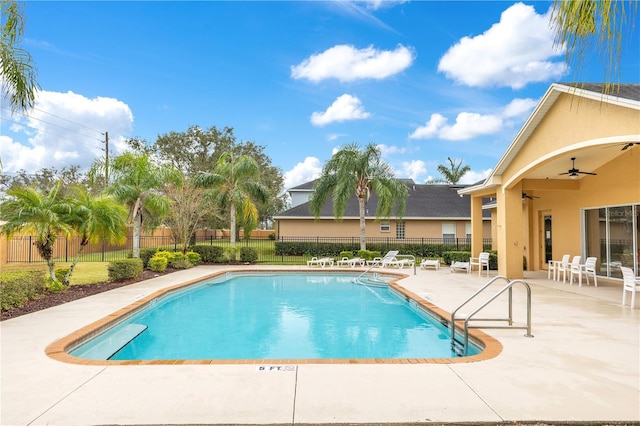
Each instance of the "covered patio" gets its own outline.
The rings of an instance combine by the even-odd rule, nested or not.
[[[524,270],[535,271],[547,270],[550,260],[559,260],[565,253],[585,259],[589,256],[597,257],[598,277],[616,280],[621,278],[620,266],[629,266],[638,275],[640,196],[640,84],[623,85],[611,95],[603,94],[602,85],[590,84],[576,85],[553,84],[542,98],[532,114],[486,180],[458,192],[470,196],[472,205],[472,253],[475,258],[482,250],[482,209],[491,209],[494,248],[498,253],[499,273],[513,279],[523,277]]]

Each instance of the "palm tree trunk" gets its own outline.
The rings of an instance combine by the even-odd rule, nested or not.
[[[230,246],[234,248],[236,241],[236,211],[235,206],[232,202],[230,208]]]
[[[80,244],[80,246],[76,255],[72,261],[70,265],[69,269],[64,279],[64,285],[70,285],[70,279],[76,265],[79,260],[81,254],[86,245],[87,244]]]
[[[142,216],[141,212],[135,216],[133,223],[133,243],[132,241],[133,249],[133,258],[140,258],[140,240]]]
[[[360,250],[366,250],[366,240],[365,225],[366,221],[365,214],[366,213],[365,198],[358,198],[359,208],[359,214],[360,236]]]

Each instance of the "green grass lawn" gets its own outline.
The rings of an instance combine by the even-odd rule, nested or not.
[[[82,285],[102,283],[108,281],[108,271],[107,269],[109,262],[79,262],[75,267],[71,279],[71,285]],[[47,270],[47,265],[44,263],[13,263],[1,266],[3,271],[30,270]],[[70,262],[66,263],[62,262],[55,264],[56,269],[61,268],[67,268],[70,266]]]

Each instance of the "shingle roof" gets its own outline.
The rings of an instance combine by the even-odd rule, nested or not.
[[[615,84],[610,84],[609,91],[606,93],[610,96],[622,98],[640,102],[640,84],[620,84],[619,86]],[[601,83],[559,83],[568,86],[600,94],[605,94],[605,84]]]
[[[410,184],[405,213],[403,219],[438,219],[471,218],[471,208],[470,199],[468,195],[461,196],[456,192],[465,185],[440,185]],[[308,203],[303,203],[275,216],[275,219],[284,218],[294,218],[313,217]],[[348,203],[344,215],[345,219],[351,217],[355,218],[359,217],[357,198],[353,197]],[[375,217],[375,212],[378,200],[377,196],[373,193],[367,204],[368,207],[366,217]],[[320,217],[334,217],[332,200],[328,199],[321,212]],[[490,211],[483,211],[483,217],[490,217]]]

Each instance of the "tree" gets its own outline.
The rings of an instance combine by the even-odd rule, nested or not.
[[[9,100],[11,109],[15,111],[24,111],[33,107],[35,100],[35,93],[39,88],[36,78],[37,72],[34,62],[30,54],[19,46],[24,30],[23,9],[15,0],[2,0],[0,3],[2,30],[0,45],[0,80],[2,80],[2,97],[6,96]]]
[[[109,188],[109,192],[115,195],[116,199],[128,206],[129,210],[129,220],[133,225],[133,258],[140,258],[140,237],[142,229],[153,229],[161,223],[169,208],[169,200],[159,192],[167,178],[167,170],[160,167],[153,163],[148,155],[142,155],[126,152],[114,158],[111,168],[112,183]]]
[[[605,63],[605,80],[619,80],[619,78],[607,78],[611,73],[618,74],[623,38],[627,33],[625,29],[627,25],[633,28],[638,6],[638,0],[610,0],[606,1],[596,0],[554,0],[551,16],[551,27],[555,34],[556,44],[566,48],[566,61],[568,65],[575,64],[575,68],[579,71],[583,64],[590,60],[587,54],[594,49],[598,49],[602,59]],[[605,92],[612,91],[614,84],[607,83],[604,88]]]
[[[127,142],[133,150],[139,153],[151,153],[158,158],[161,163],[172,166],[182,171],[185,176],[194,176],[199,173],[210,172],[223,154],[231,152],[236,158],[245,155],[252,157],[258,164],[260,171],[260,183],[269,191],[269,198],[265,203],[256,202],[261,222],[267,223],[274,214],[285,209],[285,194],[283,190],[283,182],[282,171],[278,168],[273,166],[271,160],[264,152],[265,148],[250,141],[238,142],[231,127],[225,127],[219,130],[215,125],[205,129],[198,126],[193,126],[182,132],[171,132],[159,136],[153,146],[137,139],[131,139]],[[214,222],[210,226],[217,226]]]
[[[56,281],[54,268],[53,251],[54,245],[58,236],[71,236],[72,228],[69,224],[69,216],[72,211],[72,205],[60,195],[61,182],[59,180],[48,193],[29,187],[20,187],[12,188],[7,191],[7,199],[2,203],[0,211],[0,219],[5,222],[0,227],[0,233],[5,234],[9,237],[18,233],[35,235],[35,245],[41,257],[46,260],[48,266],[50,279]]]
[[[72,211],[68,221],[80,238],[80,246],[76,255],[72,261],[63,283],[68,286],[75,267],[86,245],[103,241],[108,243],[121,244],[126,241],[127,233],[127,212],[126,208],[109,195],[103,194],[95,196],[89,193],[85,187],[77,186],[72,189],[73,195],[71,200]]]
[[[202,223],[205,217],[212,214],[216,215],[215,209],[216,205],[209,202],[205,196],[205,189],[196,187],[193,181],[180,173],[179,178],[166,185],[163,192],[170,201],[170,208],[165,220],[167,225],[171,228],[172,236],[183,253],[187,252],[191,239],[195,232]]]
[[[316,182],[309,203],[311,212],[318,218],[327,199],[331,196],[333,200],[333,211],[336,219],[340,220],[343,216],[348,202],[354,195],[358,200],[360,224],[360,247],[362,251],[366,249],[365,219],[366,203],[372,192],[376,193],[378,200],[376,211],[376,218],[388,217],[395,205],[397,214],[401,217],[404,212],[408,190],[407,185],[395,178],[391,167],[381,159],[381,152],[374,144],[370,144],[362,151],[357,144],[350,144],[338,150],[324,166],[320,177]]]
[[[238,218],[244,227],[246,237],[257,225],[259,217],[255,202],[266,202],[268,195],[267,189],[260,182],[260,169],[258,164],[252,157],[245,155],[235,157],[232,152],[225,152],[219,159],[213,171],[198,174],[194,179],[196,186],[200,187],[211,188],[209,198],[229,212],[229,218],[231,238],[230,245],[234,248],[236,240],[236,222]]]
[[[466,165],[462,167],[463,159],[457,160],[446,157],[449,163],[449,167],[441,164],[437,166],[437,170],[443,175],[444,181],[453,185],[457,184],[460,180],[467,172],[471,170],[470,166]]]

